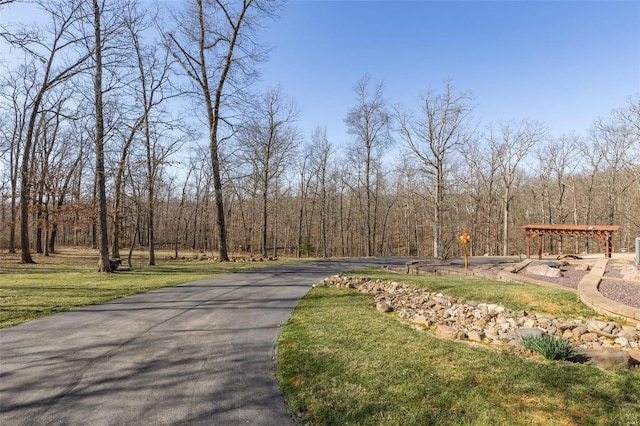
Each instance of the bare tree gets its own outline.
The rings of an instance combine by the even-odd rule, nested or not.
[[[304,251],[308,255],[311,248],[311,242],[310,242],[307,234],[305,240],[304,231],[304,223],[305,213],[307,209],[307,201],[311,185],[313,178],[313,174],[310,170],[311,154],[308,150],[299,152],[297,163],[297,172],[299,175],[299,180],[298,195],[299,199],[297,221],[296,257],[300,257]]]
[[[433,239],[433,257],[448,256],[442,250],[444,242],[443,228],[444,222],[443,218],[447,188],[446,177],[449,165],[449,158],[465,145],[471,135],[469,127],[472,107],[469,103],[472,99],[469,93],[457,91],[450,81],[446,81],[444,93],[437,93],[430,91],[421,98],[421,106],[420,117],[416,119],[406,113],[398,112],[399,132],[413,155],[425,166],[425,170],[434,180],[433,204],[434,208],[433,224],[434,228]]]
[[[29,229],[29,212],[31,183],[30,178],[31,154],[33,146],[37,120],[42,102],[46,93],[57,85],[73,77],[82,71],[89,54],[75,55],[77,44],[84,40],[84,36],[75,34],[72,29],[83,18],[81,6],[82,2],[78,0],[68,1],[57,1],[51,0],[38,3],[49,16],[51,20],[49,28],[51,39],[31,30],[23,31],[30,34],[29,38],[17,40],[13,39],[8,40],[18,46],[43,64],[31,106],[23,147],[20,188],[21,226],[20,232],[21,244],[21,260],[25,263],[34,263],[30,252]],[[63,58],[58,62],[59,57]]]
[[[140,114],[132,128],[126,143],[131,141],[138,130],[142,130],[142,138],[146,154],[147,178],[147,220],[149,265],[155,265],[155,239],[154,210],[155,197],[154,193],[159,166],[174,149],[179,143],[174,142],[172,147],[165,149],[159,148],[153,139],[159,136],[157,132],[153,134],[152,112],[168,99],[173,96],[167,91],[169,74],[172,66],[167,51],[162,52],[157,48],[150,45],[144,46],[141,41],[141,34],[151,27],[151,21],[143,19],[143,14],[136,7],[128,9],[128,17],[125,21],[129,37],[133,44],[137,74],[136,78],[137,82],[135,90],[139,105]],[[161,126],[159,122],[156,130]],[[164,158],[158,158],[160,154]],[[117,249],[115,243],[113,248]]]
[[[186,6],[187,13],[175,18],[178,28],[177,33],[165,33],[166,45],[196,88],[195,94],[203,101],[209,130],[209,149],[213,181],[219,244],[219,261],[228,261],[227,236],[225,217],[220,149],[222,125],[228,123],[228,115],[223,115],[223,108],[232,109],[234,102],[240,102],[237,96],[241,90],[255,75],[251,65],[261,59],[263,51],[258,44],[255,35],[257,21],[260,15],[270,15],[278,4],[274,2],[258,0],[244,0],[237,2],[222,0],[209,1],[203,0],[193,0]]]
[[[356,98],[356,104],[348,113],[345,119],[348,129],[348,133],[354,136],[355,141],[351,148],[351,154],[364,164],[364,180],[365,202],[364,210],[366,223],[366,256],[373,256],[376,245],[376,226],[377,218],[375,212],[377,205],[375,205],[375,185],[374,172],[375,162],[384,149],[388,147],[392,141],[390,133],[391,116],[387,108],[387,103],[384,97],[384,86],[382,82],[372,84],[370,75],[364,75],[354,87]]]
[[[193,164],[190,164],[189,168],[182,187],[180,202],[178,208],[178,213],[176,219],[175,225],[174,248],[174,258],[178,260],[178,245],[180,230],[180,224],[182,220],[185,206],[187,199],[187,188],[189,183],[190,177],[194,169]]]
[[[567,191],[572,191],[575,198],[575,187],[570,183],[570,178],[574,173],[580,161],[576,136],[565,136],[552,141],[544,147],[539,155],[541,164],[541,171],[545,164],[548,166],[548,178],[552,180],[554,189],[548,196],[549,202],[549,223],[566,224],[570,210],[566,209],[567,203]],[[563,239],[561,235],[558,238],[558,252],[563,253]]]
[[[91,100],[93,119],[92,133],[94,144],[95,175],[94,179],[98,221],[98,240],[99,257],[98,268],[100,272],[113,272],[109,257],[109,240],[107,194],[106,187],[109,176],[105,165],[109,144],[116,134],[116,127],[122,123],[114,119],[116,115],[110,97],[116,97],[128,81],[122,76],[128,74],[130,46],[131,41],[127,36],[126,23],[131,16],[127,13],[132,9],[132,0],[116,0],[108,2],[104,0],[94,0],[90,3],[81,2],[86,17],[78,28],[79,33],[85,34],[86,42],[84,47],[91,60],[89,76],[92,82],[91,96],[86,96]]]
[[[328,184],[330,163],[332,156],[332,147],[327,137],[327,133],[326,128],[317,127],[312,134],[311,138],[310,153],[309,157],[318,183],[320,195],[320,241],[321,257],[328,257],[328,242],[327,231],[328,223],[327,219],[328,201]]]
[[[261,98],[240,129],[239,136],[240,154],[245,163],[251,165],[251,173],[259,184],[262,203],[261,250],[263,258],[267,256],[268,199],[273,182],[282,174],[298,141],[298,135],[297,130],[293,125],[299,113],[299,109],[295,102],[282,93],[281,88],[274,88],[267,91]]]
[[[514,197],[514,188],[518,183],[521,176],[520,169],[525,158],[536,144],[542,141],[545,135],[545,130],[540,123],[525,120],[518,123],[506,122],[500,124],[497,132],[490,132],[490,142],[499,154],[500,163],[498,167],[502,190],[502,256],[508,256],[510,207]]]
[[[595,211],[598,192],[597,190],[602,170],[604,167],[604,153],[600,150],[594,148],[591,138],[584,139],[579,142],[579,150],[583,160],[579,164],[579,171],[583,178],[582,199],[583,221],[588,224],[592,223],[595,217]],[[584,242],[584,250],[587,254],[589,250],[590,239],[586,238]]]
[[[499,252],[497,245],[498,241],[498,225],[500,221],[498,170],[499,154],[495,146],[489,142],[485,136],[470,140],[465,148],[464,157],[465,163],[462,167],[464,172],[460,174],[462,180],[467,187],[471,201],[469,207],[471,211],[470,224],[467,228],[474,237],[471,241],[471,250],[482,250],[482,253],[493,255]]]
[[[28,115],[31,109],[31,100],[37,84],[37,70],[33,61],[28,64],[19,66],[16,70],[7,69],[1,84],[1,97],[7,101],[7,108],[3,115],[10,119],[5,122],[6,130],[5,137],[7,141],[7,149],[3,154],[3,158],[7,159],[6,152],[8,150],[8,159],[10,190],[10,201],[9,240],[8,249],[9,253],[15,253],[16,243],[17,204],[18,194],[18,179],[20,175],[20,161],[22,149],[22,144],[26,131]]]
[[[39,43],[41,40],[41,35],[38,29],[20,25],[17,26],[4,24],[0,24],[0,37],[6,40],[11,45],[20,47],[35,54],[35,52],[28,46],[34,43]],[[0,0],[0,6],[5,6],[14,3],[22,3],[26,0]]]
[[[41,112],[36,137],[34,156],[34,181],[36,216],[36,253],[44,253],[46,257],[50,254],[47,246],[43,244],[43,238],[47,239],[49,229],[50,209],[49,203],[55,201],[56,195],[53,190],[56,182],[61,178],[57,171],[60,158],[58,148],[64,149],[64,144],[58,142],[61,124],[64,119],[63,108],[64,102],[68,100],[67,93],[59,93],[51,99],[52,105]]]
[[[629,169],[634,177],[639,189],[640,189],[640,93],[630,97],[629,102],[622,108],[614,112],[615,115],[621,123],[622,126],[627,128],[629,133],[635,141],[632,146],[633,150],[629,154]]]
[[[113,272],[109,258],[107,215],[106,182],[104,156],[104,149],[105,135],[103,109],[103,85],[102,81],[103,73],[103,67],[102,58],[103,54],[102,27],[101,21],[103,12],[98,0],[93,0],[94,50],[93,48],[94,70],[93,79],[94,85],[95,127],[95,146],[94,144],[96,162],[95,171],[99,213],[99,230],[100,242],[99,247],[100,255],[98,267],[98,272]]]
[[[53,175],[54,179],[51,185],[53,189],[52,197],[54,201],[51,224],[51,230],[48,241],[48,253],[55,253],[56,236],[57,238],[62,207],[67,200],[73,178],[80,172],[85,155],[84,144],[83,140],[76,141],[71,136],[61,144],[59,151],[61,154],[58,159],[57,170]],[[69,135],[68,130],[65,136]],[[75,156],[73,154],[75,149]]]
[[[621,175],[629,165],[629,161],[633,146],[637,142],[633,136],[632,128],[621,122],[617,116],[617,112],[613,111],[609,120],[601,119],[596,120],[591,131],[591,136],[594,149],[601,152],[603,160],[604,170],[602,170],[604,181],[603,183],[606,196],[607,216],[607,223],[613,226],[615,219],[617,206],[619,199],[626,191],[631,183],[621,181]]]
[[[622,122],[627,124],[630,128],[631,133],[635,135],[637,143],[636,145],[640,145],[640,93],[639,93],[629,98],[628,104],[613,113],[617,116]]]

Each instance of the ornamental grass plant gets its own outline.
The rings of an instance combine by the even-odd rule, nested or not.
[[[521,337],[520,341],[523,346],[528,349],[538,353],[548,360],[566,360],[574,355],[574,349],[569,341],[561,337],[548,335],[549,334],[542,334],[540,335],[530,335]]]

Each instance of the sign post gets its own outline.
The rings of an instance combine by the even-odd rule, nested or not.
[[[459,238],[460,241],[463,246],[464,254],[464,266],[465,270],[468,269],[468,242],[469,242],[471,238],[468,234],[467,230],[463,228],[463,230],[460,237]]]

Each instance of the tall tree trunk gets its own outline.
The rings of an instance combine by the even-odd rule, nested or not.
[[[508,188],[505,191],[503,202],[503,240],[502,255],[507,257],[508,253],[509,230],[508,225],[509,216],[510,198],[510,194]]]
[[[277,179],[276,177],[275,186],[274,206],[273,223],[273,229],[272,233],[273,237],[273,260],[276,260],[278,255],[277,248],[278,241],[277,237],[278,233],[277,223],[278,217],[278,202],[277,198],[278,194],[278,188]]]
[[[262,221],[261,244],[261,253],[263,258],[266,258],[268,256],[267,249],[267,221],[268,193],[268,189],[267,178],[265,175],[265,179],[263,183],[262,194]]]
[[[145,144],[147,153],[147,192],[148,196],[147,200],[148,212],[147,218],[148,236],[148,253],[149,257],[148,266],[155,266],[155,245],[154,222],[154,191],[156,167],[154,166],[153,153],[151,147],[151,138],[148,118],[148,114],[145,114],[144,122],[145,130]],[[146,93],[145,91],[144,100],[146,109]]]
[[[155,246],[154,223],[154,216],[153,212],[154,208],[154,198],[153,183],[149,183],[148,194],[148,223],[147,221],[149,239],[148,244],[148,252],[149,258],[148,265],[151,266],[155,265]]]
[[[44,210],[43,214],[44,218],[44,253],[45,257],[50,255],[49,251],[49,247],[47,243],[47,242],[49,235],[49,218],[50,220],[48,205],[48,199],[47,201],[44,205]]]
[[[30,180],[31,164],[31,155],[35,129],[36,117],[39,111],[46,85],[43,85],[43,87],[38,93],[34,101],[28,127],[23,150],[21,169],[20,198],[20,202],[21,224],[20,229],[21,251],[21,259],[22,263],[35,263],[32,258],[30,251],[29,224],[29,208],[31,201],[31,190],[32,186]]]
[[[112,246],[111,250],[113,258],[120,258],[119,247],[120,234],[121,230],[121,202],[123,194],[123,188],[125,179],[124,175],[127,159],[129,149],[134,139],[136,131],[140,124],[139,120],[131,130],[123,146],[120,157],[114,183],[114,195],[112,229]]]
[[[366,223],[367,239],[366,256],[373,256],[373,247],[371,221],[372,221],[371,208],[371,192],[370,175],[371,153],[371,147],[367,145],[367,155],[365,165],[365,180],[366,202]]]
[[[326,179],[326,166],[323,162],[321,173],[321,194],[320,229],[320,233],[322,249],[321,253],[323,258],[326,258],[328,255],[327,240],[327,202]]]
[[[42,187],[43,186],[39,185],[38,194],[38,199],[36,204],[37,208],[37,212],[35,213],[36,219],[36,232],[35,251],[38,255],[43,253],[43,226],[44,222],[43,209],[43,200]]]
[[[17,212],[16,200],[18,196],[17,187],[18,176],[20,172],[19,151],[21,138],[17,135],[15,129],[12,138],[12,144],[10,148],[10,171],[11,193],[11,201],[10,203],[11,207],[10,214],[11,220],[9,232],[9,240],[8,253],[16,253],[16,234]],[[22,131],[18,132],[21,136]]]
[[[16,204],[17,192],[12,178],[11,200],[10,223],[8,253],[16,253],[15,245],[16,247],[16,227],[17,213]]]
[[[83,151],[81,147],[77,158],[67,173],[55,206],[55,212],[59,213],[64,203],[65,197],[71,183],[72,178],[83,157]],[[51,232],[49,236],[48,247],[50,253],[55,253],[55,243],[58,231],[58,218],[55,213],[51,226]]]
[[[297,244],[296,257],[299,258],[301,257],[302,236],[303,228],[304,210],[306,199],[305,174],[306,158],[303,164],[303,168],[301,172],[300,191],[300,201],[298,215],[297,238]]]
[[[106,184],[104,158],[104,129],[102,85],[102,51],[101,28],[101,11],[99,7],[98,0],[93,0],[94,23],[95,45],[95,63],[94,86],[95,106],[96,132],[95,136],[96,176],[97,196],[98,196],[100,256],[98,267],[99,272],[112,272],[111,264],[109,260],[108,230],[107,215]]]

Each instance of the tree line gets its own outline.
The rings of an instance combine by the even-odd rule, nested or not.
[[[620,225],[613,248],[630,249],[640,232],[640,98],[636,94],[606,117],[595,118],[586,135],[551,135],[542,123],[526,119],[481,125],[474,116],[474,100],[471,93],[457,89],[451,80],[418,96],[415,106],[392,105],[382,83],[365,74],[353,87],[353,103],[345,108],[346,145],[328,139],[326,127],[319,126],[307,135],[296,124],[301,109],[282,87],[258,89],[260,63],[266,59],[267,46],[260,44],[261,24],[276,17],[281,4],[265,0],[190,0],[153,11],[134,0],[42,0],[35,2],[46,18],[44,26],[3,25],[0,35],[11,47],[14,59],[0,63],[0,139],[1,249],[20,254],[22,262],[33,263],[32,253],[54,254],[57,245],[79,245],[99,249],[101,271],[111,271],[110,258],[124,257],[120,250],[144,247],[153,266],[156,248],[170,249],[176,258],[198,250],[224,261],[237,257],[320,256],[457,256],[461,251],[457,239],[463,228],[469,230],[473,255],[510,255],[523,253],[524,239],[519,227],[526,223]],[[546,237],[544,251],[574,253],[598,250],[593,240]]]

